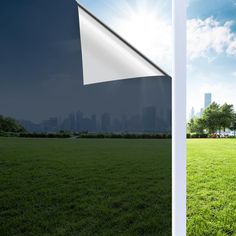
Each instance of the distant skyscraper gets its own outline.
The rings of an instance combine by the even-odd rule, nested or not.
[[[71,131],[75,131],[75,126],[76,128],[75,123],[75,117],[74,113],[70,113],[72,114],[69,114],[68,119],[69,117],[69,130]]]
[[[104,113],[101,118],[101,128],[103,132],[107,132],[110,131],[111,121],[111,117],[109,113]]]
[[[149,107],[145,107],[143,110],[142,117],[143,127],[145,132],[153,132],[155,131],[156,119],[156,108],[151,106]]]
[[[76,113],[76,131],[79,132],[83,131],[83,113],[79,111]]]
[[[212,94],[210,93],[205,93],[204,106],[204,108],[206,108],[211,104],[212,100]]]
[[[96,130],[97,132],[97,119],[95,114],[94,113],[91,117],[91,131],[95,132]]]
[[[42,121],[41,126],[42,126],[42,130],[45,132],[56,132],[58,129],[58,119],[54,117],[50,118],[46,120]]]
[[[191,109],[191,110],[189,118],[191,119],[194,118],[195,114],[195,110],[193,106]]]

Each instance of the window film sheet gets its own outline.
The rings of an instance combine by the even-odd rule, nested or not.
[[[146,23],[152,26],[155,18],[153,1],[136,1],[136,5],[130,2],[129,9],[123,0],[120,7],[110,0],[108,6],[102,1],[89,1],[82,6],[75,1],[61,0],[53,1],[15,2],[14,6],[9,2],[4,3],[0,9],[0,18],[7,24],[1,29],[0,82],[0,164],[1,194],[0,199],[2,213],[0,231],[5,235],[165,235],[171,235],[171,203],[172,199],[171,164],[172,132],[171,128],[172,108],[172,80],[170,75],[166,44],[169,25],[164,28],[160,17],[156,21],[159,29],[165,29],[163,33],[147,38],[158,39],[164,38],[150,48],[144,38],[133,43],[130,34],[119,31],[119,27],[112,27],[111,18],[104,18],[111,6],[111,11],[122,25],[125,17],[118,17],[130,9],[134,18],[125,20],[127,27],[132,21],[132,27],[137,27],[137,19],[146,19],[145,27],[140,23],[138,28],[143,30],[148,29],[143,35],[152,32]],[[166,9],[161,1],[155,5],[155,9]]]

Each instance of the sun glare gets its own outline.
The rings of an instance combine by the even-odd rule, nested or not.
[[[134,6],[128,5],[126,2],[125,8],[123,8],[122,14],[119,15],[119,18],[115,19],[113,23],[114,28],[121,36],[149,58],[169,71],[168,65],[170,61],[171,55],[171,29],[170,18],[169,22],[164,15],[160,13],[160,9],[156,6],[150,5],[137,4]],[[136,2],[139,3],[139,1]]]

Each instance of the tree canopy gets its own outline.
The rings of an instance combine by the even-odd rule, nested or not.
[[[13,133],[25,132],[25,129],[14,119],[10,117],[5,117],[1,115],[0,116],[0,132],[15,132]]]
[[[191,119],[188,124],[188,131],[191,133],[197,133],[202,134],[205,132],[212,134],[216,133],[218,131],[224,131],[228,128],[232,130],[236,130],[236,114],[234,111],[234,106],[231,104],[224,103],[223,105],[218,104],[214,102],[208,106],[203,112],[202,116],[200,117],[196,117]]]

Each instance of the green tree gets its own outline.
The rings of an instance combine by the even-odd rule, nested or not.
[[[230,129],[234,131],[234,137],[236,134],[236,113],[234,113],[234,114],[231,125]]]
[[[195,125],[195,129],[196,131],[195,132],[202,134],[204,133],[205,125],[205,120],[202,118],[198,118],[197,120],[196,118]]]
[[[216,129],[221,129],[221,118],[222,120],[220,105],[214,102],[211,104],[204,110],[202,118],[204,121],[206,129],[212,134],[216,132],[218,130]]]
[[[25,132],[25,129],[14,119],[9,117],[5,117],[1,115],[0,116],[0,131],[5,132]]]
[[[223,129],[224,132],[226,128],[230,128],[231,125],[233,121],[235,113],[234,115],[234,109],[233,105],[225,103],[226,104],[223,104],[220,108],[220,125]]]
[[[188,122],[187,126],[187,130],[190,134],[191,133],[195,132],[195,121],[194,123],[195,119],[193,118]]]
[[[205,123],[204,119],[200,118],[192,118],[188,124],[188,127],[187,128],[190,133],[196,133],[203,134],[204,132],[205,127]]]

